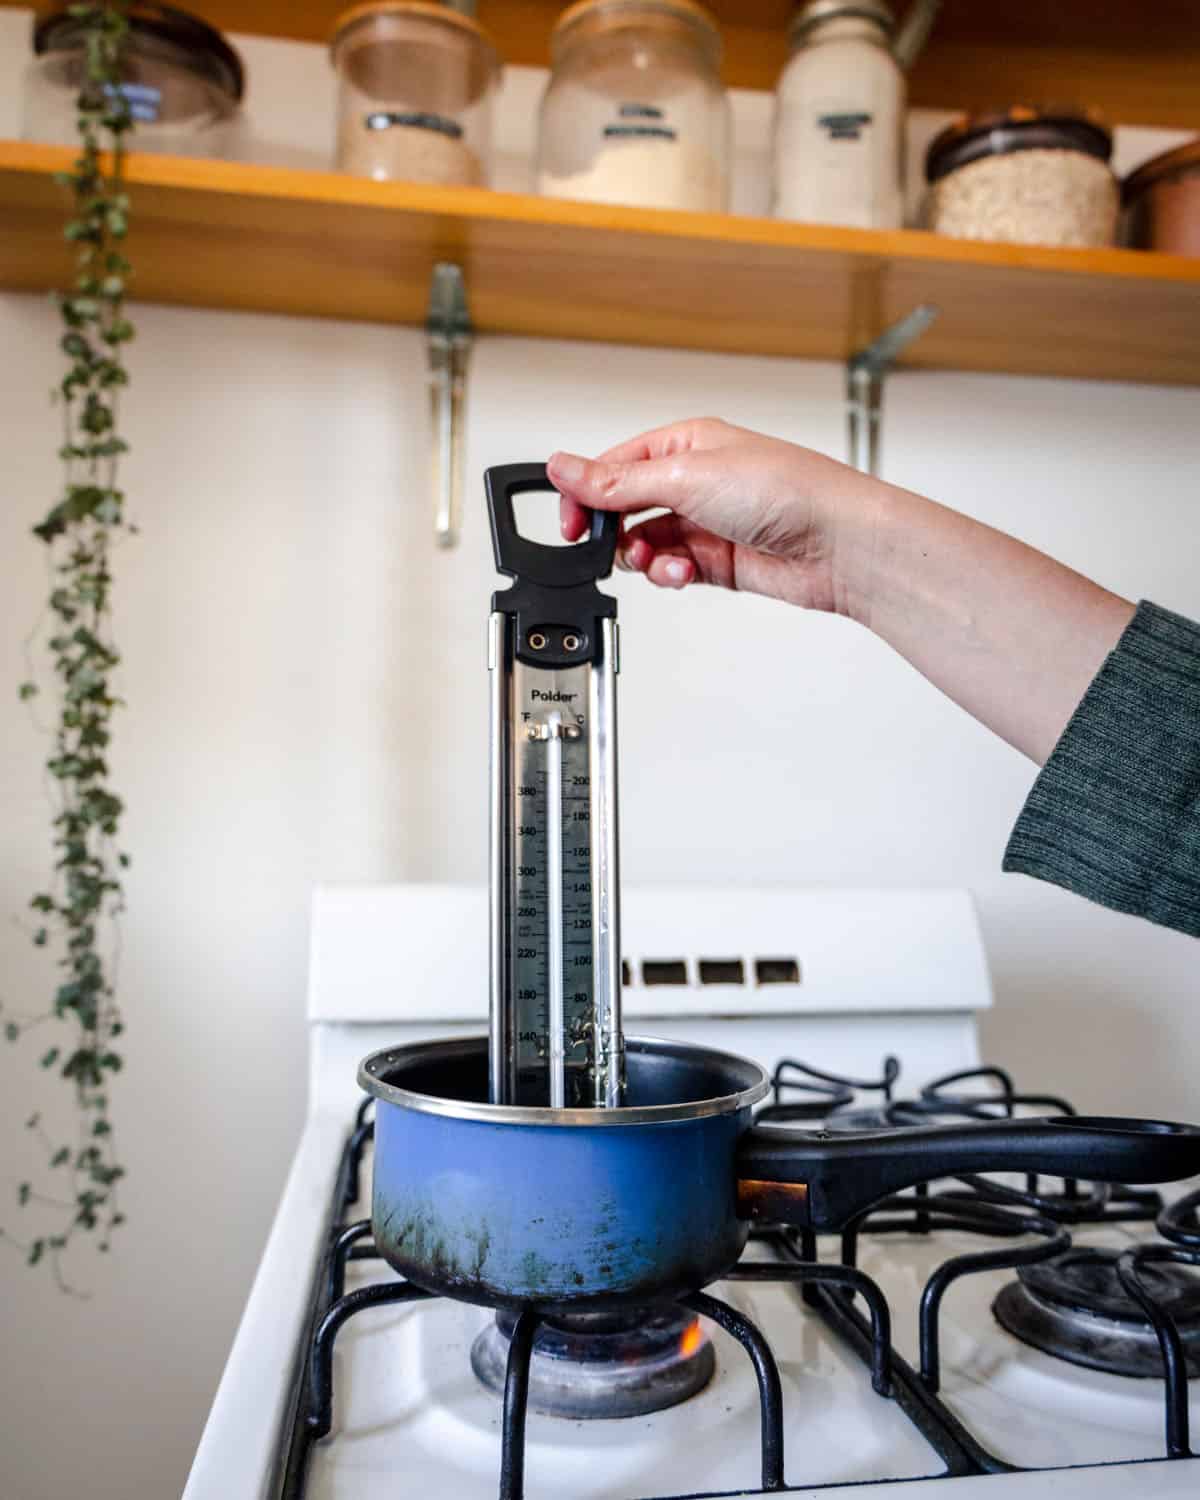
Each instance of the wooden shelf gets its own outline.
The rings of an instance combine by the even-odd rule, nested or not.
[[[400,323],[424,320],[432,264],[449,258],[463,265],[475,325],[482,331],[786,356],[842,358],[920,302],[935,301],[943,315],[904,355],[908,365],[1200,385],[1200,259],[1118,250],[1057,250],[958,241],[914,231],[877,232],[795,225],[772,220],[611,207],[479,190],[382,184],[340,174],[144,155],[130,159],[135,296],[144,301]],[[61,237],[64,195],[51,176],[71,159],[69,149],[0,141],[0,287],[39,291],[66,285],[71,261]]]
[[[1073,102],[1098,108],[1116,122],[1200,130],[1200,104],[1195,83],[1200,74],[1200,6],[1193,0],[945,0],[934,31],[910,78],[910,103],[927,107],[971,110],[1004,107],[1015,102]],[[786,58],[786,28],[794,0],[706,0],[720,21],[725,44],[725,79],[732,86],[771,90]],[[204,0],[203,16],[224,30],[323,42],[350,0]],[[495,37],[505,58],[512,63],[547,66],[549,34],[565,0],[479,0],[478,15]],[[30,0],[0,0],[0,4],[28,4]],[[896,13],[903,14],[905,0],[896,0]]]

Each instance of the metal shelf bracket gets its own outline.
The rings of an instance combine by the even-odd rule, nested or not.
[[[904,348],[926,330],[941,311],[936,305],[927,303],[920,305],[904,318],[889,327],[868,345],[851,355],[846,364],[849,462],[861,471],[877,476],[880,462],[880,431],[885,377]]]
[[[468,365],[474,337],[461,267],[453,263],[439,262],[433,268],[426,324],[428,359],[428,380],[431,404],[431,472],[435,513],[435,539],[441,547],[452,547],[457,543],[461,523],[465,438],[464,416]]]

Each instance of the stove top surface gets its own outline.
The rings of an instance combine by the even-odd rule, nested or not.
[[[493,1317],[487,1310],[440,1300],[366,1315],[340,1344],[345,1398],[335,1408],[335,1435],[313,1451],[306,1494],[316,1500],[393,1500],[397,1493],[454,1495],[461,1500],[496,1500],[502,1402],[478,1382],[470,1367],[471,1342]],[[577,1421],[528,1413],[524,1488],[527,1500],[609,1500],[618,1496],[666,1496],[742,1492],[758,1488],[759,1402],[755,1376],[746,1355],[728,1334],[713,1328],[717,1372],[704,1390],[675,1407],[641,1418]],[[710,1289],[768,1330],[784,1386],[789,1482],[841,1482],[887,1475],[908,1477],[940,1472],[941,1463],[897,1407],[874,1396],[855,1355],[819,1333],[796,1309],[787,1290],[721,1282]]]
[[[502,1400],[472,1372],[471,1347],[495,1318],[490,1310],[438,1298],[401,1305],[377,1307],[349,1319],[337,1338],[331,1435],[311,1446],[302,1494],[312,1500],[391,1500],[398,1494],[447,1494],[466,1500],[494,1500],[501,1454]],[[1070,1485],[1087,1477],[1093,1488],[1045,1489],[1030,1493],[1098,1495],[1105,1471],[1070,1467],[1158,1461],[1164,1455],[1164,1400],[1162,1379],[1137,1379],[1081,1367],[1014,1338],[993,1316],[992,1302],[1017,1276],[1004,1267],[956,1279],[945,1295],[940,1317],[940,1402],[994,1467],[1055,1471]],[[715,1376],[702,1390],[674,1407],[639,1417],[582,1421],[528,1412],[525,1448],[525,1500],[633,1500],[760,1493],[760,1400],[754,1368],[734,1337],[706,1319],[715,1354]],[[784,1480],[789,1490],[934,1478],[947,1473],[947,1452],[912,1419],[912,1401],[876,1395],[863,1357],[793,1285],[730,1279],[705,1289],[748,1318],[765,1335],[778,1365],[783,1395]],[[987,1240],[960,1229],[936,1228],[933,1234],[906,1232],[862,1233],[857,1266],[879,1285],[893,1313],[891,1336],[899,1375],[918,1388],[921,1357],[917,1311],[928,1279],[951,1257],[978,1253]],[[1072,1244],[1116,1253],[1154,1238],[1152,1221],[1073,1225]],[[378,1258],[348,1261],[345,1290],[401,1283]],[[793,1257],[775,1241],[753,1242],[745,1260],[778,1265]],[[1138,1494],[1170,1496],[1180,1465],[1167,1465],[1164,1478]],[[817,1258],[835,1265],[843,1248],[836,1237],[820,1238]],[[360,1201],[345,1210],[346,1223],[368,1213]],[[1188,1392],[1192,1415],[1200,1418],[1200,1393]],[[1158,1464],[1138,1472],[1145,1481],[1164,1472]],[[368,1146],[360,1181],[370,1181]],[[947,1200],[933,1197],[934,1212],[945,1212]]]
[[[495,1500],[502,1401],[481,1385],[470,1368],[471,1343],[494,1317],[487,1309],[436,1299],[370,1312],[350,1321],[339,1338],[333,1434],[313,1447],[305,1495],[318,1500],[393,1500],[397,1493],[454,1495],[462,1500]],[[1164,1454],[1162,1381],[1115,1376],[1067,1363],[1015,1340],[995,1321],[990,1303],[1014,1273],[1002,1270],[962,1279],[948,1294],[942,1318],[942,1401],[981,1445],[1002,1462],[1022,1468],[1056,1468],[1158,1459]],[[759,1415],[758,1389],[751,1363],[731,1335],[709,1324],[717,1370],[708,1387],[674,1408],[638,1418],[580,1421],[528,1413],[526,1433],[526,1500],[614,1500],[758,1492]],[[896,1402],[874,1394],[862,1361],[789,1286],[726,1281],[707,1289],[749,1317],[767,1337],[779,1367],[784,1396],[785,1479],[789,1488],[934,1477],[946,1466]],[[924,1281],[948,1255],[979,1250],[977,1237],[952,1233],[935,1237],[908,1235],[864,1244],[860,1265],[880,1284],[895,1312],[894,1346],[910,1365],[919,1364],[915,1311]],[[1089,1232],[1087,1241],[1122,1249],[1145,1238],[1145,1226],[1111,1226]],[[347,1289],[395,1278],[376,1261],[352,1262]],[[1200,1418],[1200,1395],[1192,1392],[1192,1416]]]

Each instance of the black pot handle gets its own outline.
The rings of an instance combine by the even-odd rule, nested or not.
[[[817,1133],[758,1126],[744,1132],[737,1147],[738,1209],[740,1217],[835,1232],[884,1197],[917,1184],[949,1176],[992,1171],[1036,1172],[1090,1181],[1145,1183],[1176,1181],[1200,1172],[1200,1128],[1166,1122],[1076,1115],[905,1128],[871,1133]]]

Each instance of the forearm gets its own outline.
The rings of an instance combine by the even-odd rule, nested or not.
[[[1134,613],[1133,605],[1019,541],[907,491],[880,484],[872,496],[860,524],[847,527],[839,542],[838,566],[847,610],[892,646],[938,688],[1038,764],[1045,761],[1082,696]]]
[[[564,531],[570,541],[583,534],[588,507],[625,512],[623,560],[659,586],[675,588],[697,581],[756,592],[811,608],[835,610],[864,622],[952,699],[1039,764],[1049,755],[1075,707],[1133,615],[1132,605],[1016,540],[914,494],[892,487],[809,450],[708,419],[658,429],[608,452],[599,462],[559,453],[550,460],[551,478],[564,494]],[[633,522],[630,516],[660,506],[671,514]]]

